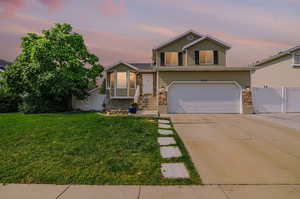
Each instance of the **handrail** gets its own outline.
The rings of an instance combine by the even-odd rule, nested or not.
[[[135,92],[134,99],[134,103],[138,103],[140,95],[140,86],[138,85]]]

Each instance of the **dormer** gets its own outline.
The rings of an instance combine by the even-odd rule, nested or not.
[[[226,51],[230,49],[230,45],[209,35],[203,35],[192,30],[190,30],[168,41],[161,44],[153,49],[153,61],[155,65],[160,67],[167,66],[206,66],[210,65],[219,66],[226,66]]]

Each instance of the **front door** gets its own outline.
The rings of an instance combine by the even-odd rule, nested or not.
[[[153,94],[153,74],[142,74],[143,84],[143,94]]]

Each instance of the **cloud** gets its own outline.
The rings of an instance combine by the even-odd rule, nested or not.
[[[154,42],[123,35],[122,33],[116,33],[93,30],[74,26],[74,31],[83,35],[86,45],[90,51],[99,57],[101,64],[108,65],[120,60],[120,59],[131,62],[151,62],[151,48],[154,44]],[[41,33],[42,30],[50,28],[54,25],[54,21],[47,20],[42,18],[29,15],[17,13],[8,20],[0,20],[0,27],[7,27],[0,29],[0,43],[7,48],[0,48],[0,59],[3,59],[13,61],[20,52],[21,36],[25,36],[26,33],[31,32]]]
[[[1,18],[8,17],[12,16],[16,11],[18,9],[24,5],[26,0],[0,0],[0,16]]]
[[[176,35],[177,34],[173,31],[167,28],[162,27],[158,26],[153,26],[142,24],[143,25],[139,25],[138,28],[143,30],[146,31],[159,34],[162,35],[171,37]]]
[[[0,0],[0,16],[1,18],[5,18],[13,16],[16,12],[19,9],[25,6],[26,4],[33,3],[33,1],[31,0]],[[48,7],[49,11],[55,11],[61,8],[62,8],[63,4],[62,5],[62,0],[39,0],[37,1]]]
[[[100,10],[100,14],[104,16],[118,16],[126,12],[125,0],[104,0],[97,6]]]
[[[48,7],[49,11],[55,11],[63,7],[62,1],[60,0],[39,0],[40,2]]]

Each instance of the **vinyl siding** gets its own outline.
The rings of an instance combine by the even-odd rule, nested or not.
[[[226,71],[222,72],[159,72],[159,82],[160,88],[164,87],[165,88],[173,81],[198,81],[202,80],[211,81],[235,81],[239,84],[240,84],[242,88],[250,87],[250,71],[231,71],[229,72]]]
[[[208,50],[218,51],[219,60],[219,64],[217,65],[224,66],[226,65],[226,49],[222,46],[211,40],[205,39],[205,40],[188,48],[188,65],[195,65],[195,51]],[[201,65],[203,65],[202,63]]]
[[[185,50],[183,53],[183,65],[191,65],[189,66],[195,65],[194,55],[194,51],[199,50],[217,50],[219,53],[219,64],[217,65],[224,66],[226,65],[226,48],[211,40],[207,39],[205,39],[205,40],[188,48],[188,53],[187,55]],[[192,35],[194,36],[194,40],[193,41],[199,38],[201,38],[200,37],[191,33],[179,39],[174,41],[167,45],[159,49],[154,53],[154,57],[157,59],[156,62],[158,66],[161,66],[161,62],[160,53],[163,52],[181,52],[183,47],[184,46],[192,42],[192,41],[187,40],[188,36]]]
[[[258,69],[254,72],[252,72],[251,77],[251,81],[252,87],[263,87],[266,85],[269,87],[279,87],[283,86],[294,87],[300,87],[300,68],[292,66],[293,60],[293,56],[291,55],[287,55],[285,56],[280,58],[264,64],[261,67],[263,68]]]
[[[187,37],[192,36],[190,35],[194,36],[194,40],[193,41],[200,38],[199,36],[192,33],[190,33],[183,37],[178,39],[163,47],[157,50],[156,49],[155,56],[157,58],[157,62],[156,62],[160,67],[160,53],[163,52],[181,52],[183,46],[187,45],[188,43],[193,42],[188,40],[187,41]],[[183,62],[185,65],[185,54],[183,54]]]

